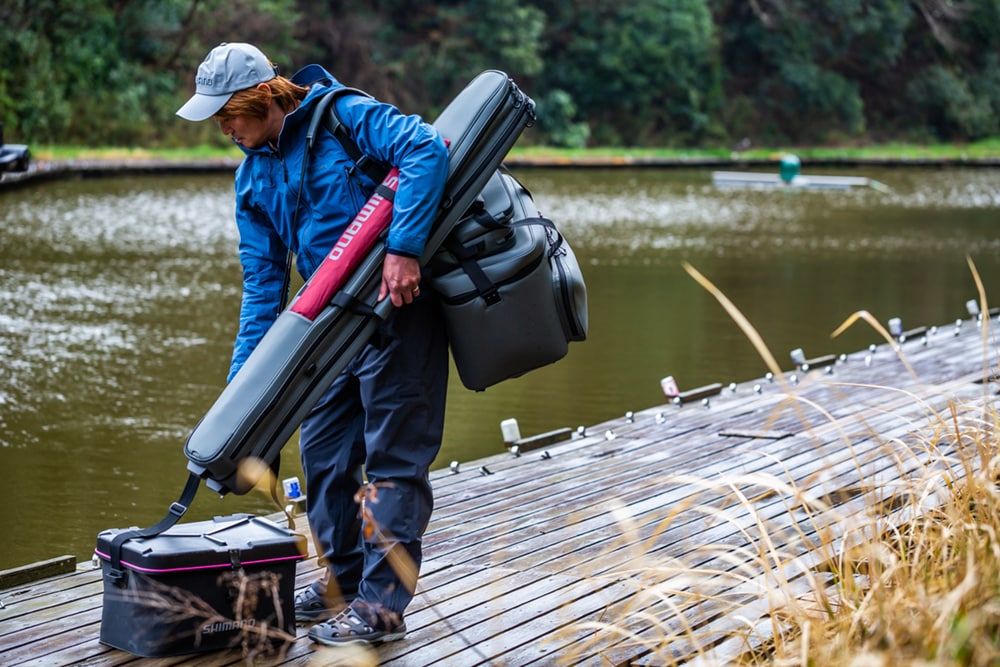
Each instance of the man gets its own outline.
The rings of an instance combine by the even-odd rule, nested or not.
[[[448,166],[446,147],[438,131],[417,117],[360,94],[344,94],[335,100],[339,116],[363,155],[400,170],[378,299],[390,298],[395,307],[369,343],[332,384],[300,427],[300,447],[308,496],[308,518],[327,576],[302,591],[294,601],[298,621],[323,620],[309,630],[311,639],[326,644],[393,641],[405,636],[404,610],[412,598],[421,557],[421,540],[433,508],[428,472],[441,443],[448,369],[446,336],[436,300],[421,296],[419,263],[441,196]],[[294,252],[296,268],[308,280],[377,185],[355,165],[337,138],[324,128],[307,158],[305,136],[316,101],[341,84],[321,66],[309,65],[286,80],[259,49],[246,43],[224,43],[212,50],[198,68],[195,94],[176,114],[194,122],[214,118],[246,155],[235,176],[239,253],[243,269],[243,293],[238,332],[229,376],[231,380],[278,315],[286,297],[287,252]]]

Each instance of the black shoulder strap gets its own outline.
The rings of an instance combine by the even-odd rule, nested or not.
[[[546,232],[549,236],[549,247],[548,256],[552,257],[558,254],[562,254],[561,250],[564,240],[564,238],[552,220],[541,216],[531,218],[527,218],[509,223],[509,227],[515,227],[531,225],[539,225],[545,228]]]
[[[177,501],[171,504],[166,515],[158,522],[146,528],[138,528],[121,531],[111,540],[108,558],[110,566],[107,575],[109,580],[118,585],[123,585],[125,580],[125,570],[121,565],[122,548],[127,541],[158,536],[173,527],[187,511],[195,497],[200,485],[201,477],[190,471],[187,481]],[[271,496],[276,505],[284,512],[290,530],[295,530],[294,519],[277,498],[276,483],[280,462],[280,457],[271,465]]]
[[[178,500],[170,506],[167,514],[157,523],[147,528],[126,530],[121,532],[111,540],[109,557],[110,567],[108,574],[109,579],[119,584],[124,581],[124,570],[121,566],[121,553],[123,544],[131,539],[153,537],[159,535],[175,525],[187,510],[194,498],[199,487],[200,477],[193,473],[189,473],[188,479]]]
[[[295,209],[295,218],[293,228],[297,226],[299,203],[308,163],[320,126],[327,128],[340,143],[348,155],[355,163],[355,167],[360,169],[375,183],[382,194],[391,200],[392,194],[387,195],[381,189],[381,183],[391,168],[378,161],[363,154],[338,116],[335,103],[336,98],[346,94],[358,94],[370,97],[367,93],[359,89],[347,87],[339,87],[327,93],[317,101],[312,113],[306,136],[306,149],[302,164]],[[288,300],[293,254],[290,249],[286,253],[286,258],[279,310],[283,310]]]
[[[347,87],[339,87],[326,94],[316,103],[307,133],[307,150],[311,151],[314,144],[318,129],[321,125],[331,132],[340,143],[351,159],[355,162],[356,166],[377,184],[382,182],[390,168],[375,159],[363,154],[336,112],[335,99],[346,94],[357,94],[371,97],[359,89]]]

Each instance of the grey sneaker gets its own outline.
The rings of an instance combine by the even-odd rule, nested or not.
[[[299,623],[318,621],[332,617],[345,608],[346,602],[331,606],[322,594],[316,591],[311,584],[297,594],[294,601],[295,619]]]
[[[358,643],[377,644],[401,640],[407,632],[405,624],[397,614],[386,612],[374,614],[378,618],[376,627],[368,623],[351,605],[332,618],[312,627],[308,633],[310,638],[315,642],[330,646]]]

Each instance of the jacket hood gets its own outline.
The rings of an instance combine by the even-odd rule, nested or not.
[[[298,123],[312,115],[312,110],[319,98],[329,91],[343,86],[333,75],[320,65],[312,64],[300,69],[291,77],[291,81],[297,85],[310,88],[308,93],[298,108],[286,117],[286,123]]]
[[[297,108],[285,117],[282,133],[287,129],[308,121],[317,102],[326,92],[344,86],[333,75],[320,65],[312,64],[299,69],[290,80],[297,85],[309,88],[309,92]],[[253,149],[240,146],[246,155],[271,152],[267,146]]]

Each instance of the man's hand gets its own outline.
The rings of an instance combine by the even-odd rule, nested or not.
[[[388,294],[395,308],[410,303],[420,292],[419,284],[421,277],[418,259],[387,253],[384,260],[382,280],[378,300],[383,300]]]

